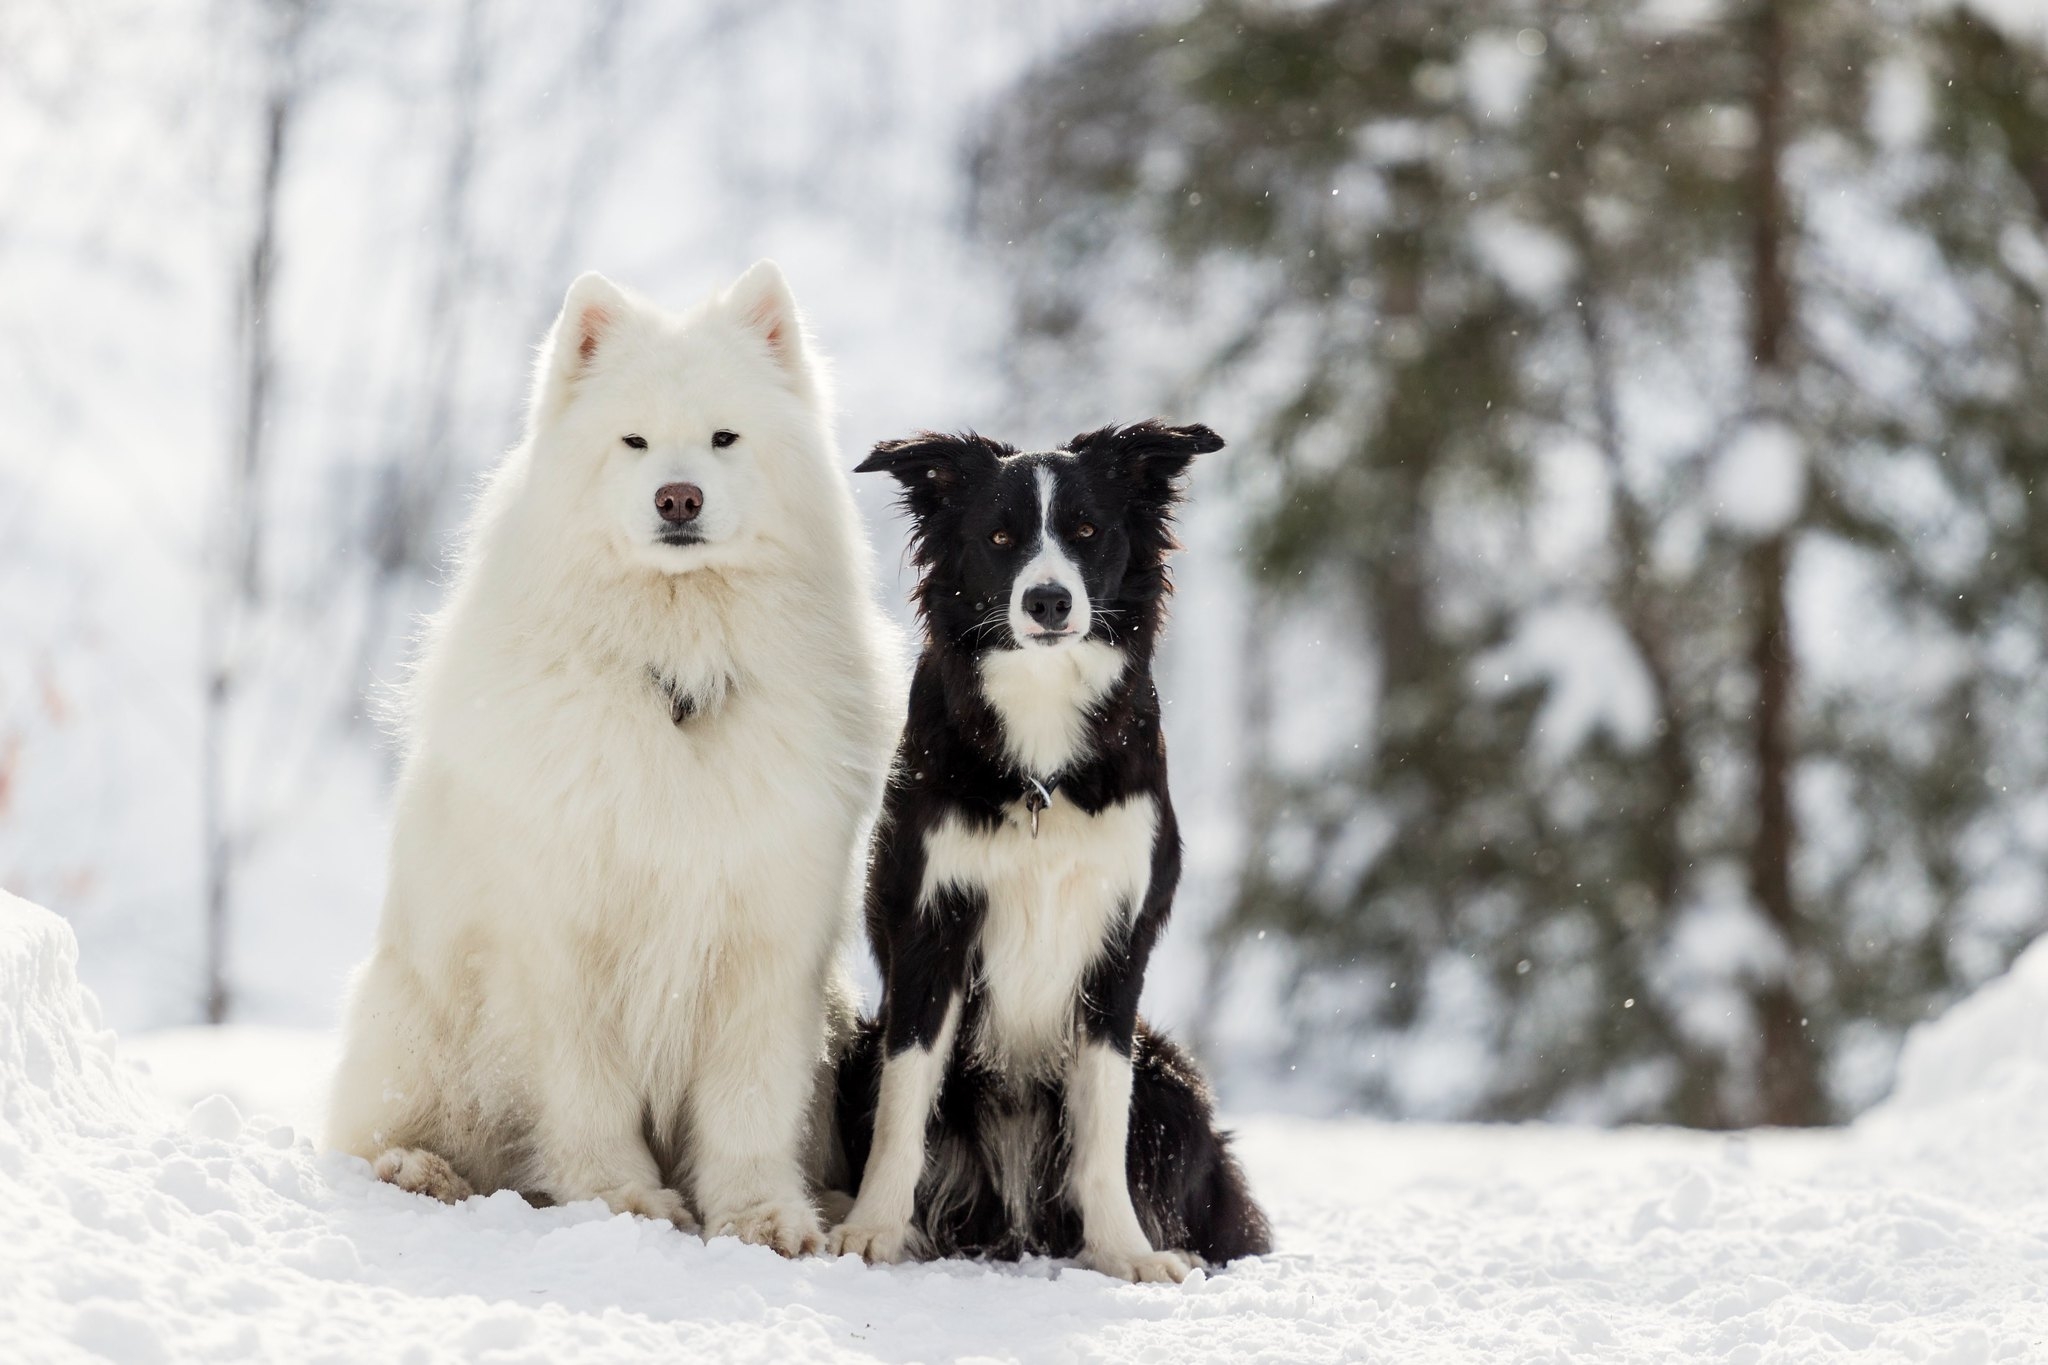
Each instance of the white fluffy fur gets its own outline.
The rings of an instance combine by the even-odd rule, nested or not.
[[[898,721],[891,629],[874,602],[857,513],[834,456],[822,379],[779,271],[762,262],[719,298],[681,318],[587,274],[572,287],[540,363],[527,435],[495,473],[474,515],[453,594],[429,631],[408,700],[408,748],[397,794],[390,883],[374,953],[356,979],[330,1115],[330,1144],[376,1162],[391,1148],[424,1148],[481,1192],[505,1187],[688,1222],[687,1195],[710,1233],[730,1232],[793,1254],[820,1244],[803,1163],[825,1062],[852,1001],[837,960],[856,908],[858,868]],[[704,489],[703,546],[657,544],[654,488],[679,479]],[[702,710],[677,727],[651,672],[692,693]],[[402,1154],[378,1169],[416,1176],[423,1160]],[[711,447],[717,429],[740,433],[728,450]]]
[[[1026,770],[1048,779],[1087,756],[1087,713],[1111,689],[1128,662],[1123,652],[1098,640],[1075,639],[1049,644],[1026,644],[1017,649],[993,651],[982,656],[979,667],[984,693],[1003,722],[1003,737],[1010,759]]]

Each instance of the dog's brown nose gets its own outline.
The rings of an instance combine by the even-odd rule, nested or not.
[[[679,525],[689,523],[697,517],[703,505],[703,494],[699,486],[692,483],[670,483],[658,489],[655,496],[655,503],[658,513],[665,522]]]

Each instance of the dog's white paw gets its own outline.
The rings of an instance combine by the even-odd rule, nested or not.
[[[1198,1260],[1188,1253],[1176,1250],[1145,1250],[1131,1252],[1090,1250],[1082,1258],[1083,1264],[1103,1274],[1133,1282],[1181,1283],[1195,1267]]]
[[[909,1234],[908,1226],[900,1224],[890,1225],[843,1223],[832,1230],[826,1247],[832,1255],[857,1255],[870,1264],[888,1264],[900,1262],[905,1258]]]
[[[602,1200],[612,1212],[633,1215],[670,1223],[683,1232],[698,1232],[698,1223],[680,1194],[666,1187],[626,1186],[599,1192],[596,1197]]]
[[[394,1147],[386,1150],[377,1157],[372,1168],[377,1179],[394,1185],[401,1189],[452,1204],[468,1199],[474,1192],[472,1186],[439,1154],[419,1148]]]
[[[711,1236],[732,1235],[747,1243],[769,1247],[787,1257],[814,1254],[824,1247],[825,1237],[815,1210],[807,1202],[767,1202],[736,1211],[708,1216],[705,1222]]]

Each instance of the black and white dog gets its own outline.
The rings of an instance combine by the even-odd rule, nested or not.
[[[1195,1266],[1268,1251],[1269,1229],[1215,1123],[1206,1085],[1187,1056],[1136,1017],[1147,959],[1169,915],[1182,861],[1150,661],[1165,613],[1177,481],[1193,457],[1224,444],[1209,428],[1148,422],[1084,434],[1059,451],[1027,454],[977,435],[927,435],[880,445],[856,471],[892,473],[911,516],[925,641],[870,866],[866,927],[885,980],[881,1017],[864,1028],[841,1070],[840,1121],[858,1199],[829,1246],[881,1262],[912,1255],[1075,1256],[1104,1273],[1134,1280],[1180,1280]]]

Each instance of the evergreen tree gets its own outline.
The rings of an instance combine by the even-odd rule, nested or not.
[[[1140,328],[1178,325],[1177,393],[1248,393],[1260,426],[1236,442],[1257,584],[1273,609],[1325,620],[1365,640],[1374,692],[1366,734],[1329,736],[1325,770],[1262,775],[1232,931],[1277,930],[1297,955],[1302,1023],[1326,1034],[1330,1002],[1380,1047],[1355,1078],[1365,1100],[1396,1107],[1388,1055],[1450,1001],[1491,1033],[1492,1066],[1460,1109],[1485,1116],[1581,1113],[1706,1124],[1820,1122],[1871,1096],[1857,1069],[1908,1025],[1999,966],[2042,924],[2043,837],[2024,822],[2025,794],[2047,770],[2041,709],[2026,693],[2048,635],[2048,543],[2037,496],[2048,192],[2048,59],[1963,13],[1809,0],[1747,0],[1685,23],[1645,4],[1336,0],[1305,6],[1210,0],[1182,19],[1103,31],[1020,83],[979,152],[980,219],[1015,269],[1024,385],[1088,383]],[[1607,507],[1598,541],[1562,558],[1546,550],[1545,478],[1588,465]],[[1836,637],[1890,642],[1884,658],[1845,660]]]

